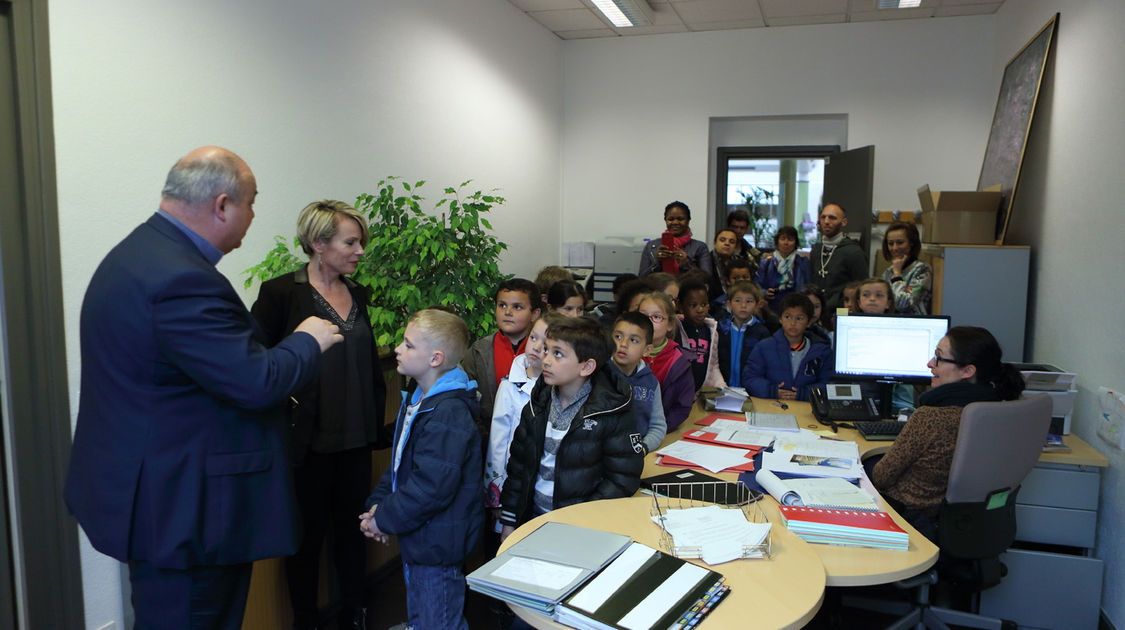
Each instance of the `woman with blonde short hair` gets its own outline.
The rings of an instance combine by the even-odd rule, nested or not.
[[[368,243],[368,231],[363,215],[343,201],[321,200],[305,206],[297,220],[297,238],[310,262],[296,271],[263,283],[251,311],[273,346],[309,316],[318,316],[337,324],[345,341],[323,353],[319,377],[294,394],[291,400],[292,454],[296,490],[304,533],[297,553],[285,560],[295,628],[315,628],[320,622],[317,604],[320,550],[331,528],[333,543],[330,557],[337,573],[342,609],[337,628],[365,628],[365,543],[357,524],[371,481],[371,449],[378,446],[386,396],[374,336],[366,313],[371,291],[351,279]]]

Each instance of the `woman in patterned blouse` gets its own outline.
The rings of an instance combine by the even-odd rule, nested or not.
[[[932,272],[930,266],[917,258],[921,249],[919,233],[913,224],[896,221],[889,226],[885,233],[882,249],[884,258],[892,264],[883,272],[883,278],[889,282],[893,291],[894,308],[896,312],[910,314],[930,314],[932,286]]]

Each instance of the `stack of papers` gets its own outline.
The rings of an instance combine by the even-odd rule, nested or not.
[[[909,535],[885,512],[834,510],[783,505],[779,507],[782,518],[789,529],[807,542],[848,546],[854,546],[903,551],[909,548]]]
[[[738,387],[725,387],[720,390],[721,395],[715,400],[715,409],[728,412],[741,413],[743,408],[743,404],[749,399],[749,394],[744,388]]]
[[[739,471],[753,471],[753,454],[750,449],[731,448],[689,440],[681,440],[664,447],[656,452],[659,457],[658,464],[666,466],[687,467],[698,467],[716,473],[729,469]]]
[[[608,564],[629,546],[631,539],[627,536],[549,521],[465,578],[470,589],[502,601],[522,606],[544,615],[550,615],[559,601],[568,595],[594,573]]]
[[[748,549],[763,544],[770,531],[770,523],[755,523],[748,521],[742,511],[737,509],[727,509],[715,505],[703,507],[667,510],[660,516],[653,516],[653,521],[664,528],[672,536],[677,550],[684,549],[690,557],[695,555],[694,549],[698,548],[700,557],[708,564],[713,565],[741,558],[761,558],[764,554],[760,551],[752,551]]]

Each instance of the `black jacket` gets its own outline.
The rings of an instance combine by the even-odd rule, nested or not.
[[[268,345],[273,346],[290,334],[305,319],[316,314],[306,267],[263,283],[251,311],[268,340]],[[308,451],[316,429],[320,406],[319,402],[320,384],[317,378],[290,397],[290,423],[292,428],[290,450],[294,465],[300,465]],[[383,375],[379,369],[380,363],[377,346],[371,343],[373,373],[363,380],[369,380],[375,393],[374,414],[364,420],[369,445],[384,449],[390,441],[390,433],[383,428],[386,391]],[[366,308],[371,301],[370,289],[345,276],[344,280],[354,301],[360,308],[362,324],[369,326]]]
[[[421,401],[407,436],[403,435],[403,418],[407,406],[414,396],[414,391],[405,391],[396,426],[391,468],[386,471],[365,503],[365,510],[378,503],[374,518],[380,530],[397,536],[403,561],[408,564],[435,566],[460,565],[477,543],[484,524],[484,504],[482,450],[475,420],[477,409],[476,390],[461,368],[455,368],[441,377]],[[393,458],[404,436],[406,440],[397,472],[393,468]]]
[[[554,509],[593,500],[631,496],[637,490],[643,465],[642,435],[638,431],[631,407],[632,390],[629,384],[600,366],[591,377],[592,390],[560,444],[555,464]],[[534,489],[543,452],[552,388],[541,379],[532,392],[530,402],[525,406],[511,446],[506,480],[501,497],[502,510],[500,519],[503,524],[516,526],[533,517]]]

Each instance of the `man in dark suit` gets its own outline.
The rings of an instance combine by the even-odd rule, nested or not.
[[[81,314],[81,397],[64,497],[95,549],[129,564],[136,628],[240,628],[248,590],[251,564],[256,559],[292,554],[297,547],[295,499],[286,454],[284,401],[317,371],[321,352],[342,339],[336,325],[312,316],[272,349],[266,347],[264,337],[227,279],[214,266],[223,255],[238,247],[253,218],[256,183],[250,168],[236,155],[219,147],[202,147],[182,158],[169,172],[158,211],[111,250],[94,273],[84,299]]]

